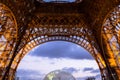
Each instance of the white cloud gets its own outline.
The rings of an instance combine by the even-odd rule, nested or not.
[[[43,57],[39,57],[27,55],[28,56],[25,56],[21,62],[18,67],[18,71],[20,69],[31,71],[29,70],[35,71],[41,74],[47,74],[48,73],[54,70],[66,68],[64,67],[69,67],[67,68],[71,67],[76,69],[77,70],[79,71],[73,73],[72,75],[77,78],[78,77],[84,77],[91,76],[95,76],[101,73],[96,74],[98,73],[94,74],[96,73],[90,73],[90,71],[88,72],[83,72],[84,68],[90,68],[92,67],[94,69],[98,69],[98,67],[95,61],[96,60],[91,60],[83,59],[83,60],[64,58],[53,58]],[[38,76],[37,74],[36,76]],[[44,76],[46,75],[42,75]]]

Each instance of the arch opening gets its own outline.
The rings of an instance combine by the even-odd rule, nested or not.
[[[25,48],[22,48],[16,56],[11,67],[11,69],[10,73],[13,74],[11,77],[16,77],[14,76],[19,63],[20,63],[21,59],[32,49],[37,46],[43,43],[51,41],[66,41],[71,42],[77,44],[81,46],[89,52],[94,58],[98,64],[99,67],[101,72],[101,76],[104,78],[106,74],[106,68],[104,67],[106,67],[103,60],[102,59],[102,58],[99,52],[97,52],[97,50],[92,46],[91,45],[88,41],[84,40],[87,38],[83,39],[79,38],[81,37],[73,36],[68,36],[70,37],[66,36],[51,36],[51,37],[46,35],[46,36],[33,37],[36,39],[32,39],[30,36],[31,40],[31,41],[28,42],[24,47]]]
[[[77,75],[81,75],[80,76],[84,77],[84,79],[90,76],[85,77],[85,74],[87,74],[87,73],[90,74],[89,72],[92,72],[92,70],[98,71],[100,72],[98,68],[98,64],[97,66],[96,62],[90,54],[84,49],[80,47],[80,46],[73,43],[62,41],[53,41],[55,42],[51,41],[53,42],[48,42],[40,45],[36,47],[37,48],[31,50],[31,52],[29,52],[28,56],[29,54],[29,58],[31,54],[32,55],[34,56],[33,58],[37,57],[39,55],[42,60],[38,62],[39,65],[41,61],[43,64],[42,63],[39,67],[43,67],[44,61],[45,61],[46,64],[47,63],[47,61],[50,61],[50,63],[55,63],[51,65],[52,64],[49,64],[49,65],[49,69],[45,69],[43,69],[41,70],[48,71],[46,74],[54,70],[59,69],[63,70],[63,69],[67,71],[68,69],[69,71],[73,70],[74,74],[73,76],[77,77]],[[79,69],[82,71],[86,72],[86,73],[79,73],[77,74],[77,69],[78,71],[79,72],[80,72]],[[86,65],[86,68],[82,68],[85,67],[82,65]],[[37,53],[38,49],[40,51],[42,51]],[[62,65],[64,65],[64,67],[59,67]],[[57,52],[58,55],[54,56]],[[50,66],[53,66],[53,68],[50,68]],[[46,67],[46,68],[48,67],[48,63],[47,65]],[[93,65],[89,64],[92,63],[93,63]],[[97,67],[97,68],[95,67],[96,65]],[[50,58],[49,60],[47,59]],[[91,71],[88,70],[90,69]],[[41,50],[40,48],[41,46]],[[84,54],[85,52],[85,56]],[[87,52],[87,56],[86,54]],[[95,76],[94,74],[93,76]],[[82,51],[84,52],[81,52]],[[44,53],[46,54],[43,54]],[[56,61],[58,62],[55,62]],[[45,65],[44,67],[45,68]],[[57,67],[59,68],[56,68]],[[91,75],[92,77],[92,74]]]

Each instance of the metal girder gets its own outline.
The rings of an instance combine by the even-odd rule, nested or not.
[[[5,4],[0,3],[0,78],[1,80],[1,76],[4,74],[5,68],[6,70],[8,63],[9,65],[10,57],[8,56],[11,56],[15,46],[15,42],[17,41],[17,28],[18,30],[17,25],[15,18],[15,17],[9,8],[4,5]]]
[[[106,66],[103,59],[102,58],[102,57],[98,51],[97,50],[95,46],[94,48],[95,43],[94,41],[94,37],[91,38],[92,34],[92,32],[88,29],[86,29],[88,28],[84,26],[86,25],[82,23],[84,22],[78,23],[80,24],[73,25],[69,24],[69,23],[65,25],[61,23],[61,26],[59,23],[58,25],[52,24],[48,25],[50,24],[44,25],[46,24],[41,24],[41,23],[40,21],[39,23],[39,18],[34,17],[34,19],[31,19],[33,20],[29,23],[29,27],[26,31],[26,34],[24,35],[21,43],[20,48],[18,48],[18,53],[15,58],[11,67],[12,68],[10,72],[15,72],[17,68],[19,63],[24,56],[32,49],[36,46],[41,44],[42,43],[48,42],[51,41],[60,40],[72,42],[77,44],[81,46],[91,53],[97,62],[100,68],[102,74],[104,77],[106,73],[105,72],[105,68]],[[40,18],[41,22],[43,20],[41,19],[45,19],[44,18]],[[48,20],[47,23],[49,22]],[[13,75],[14,77],[14,74]]]
[[[103,0],[82,0],[82,2],[78,3],[47,3],[43,3],[35,2],[34,0],[28,1],[30,0],[0,0],[0,71],[0,79],[5,80],[10,80],[14,79],[14,76],[19,63],[20,63],[21,59],[32,49],[38,45],[49,41],[62,40],[72,42],[77,44],[81,46],[91,53],[94,58],[97,62],[101,72],[102,79],[105,80],[120,80],[120,76],[119,78],[120,72],[120,22],[119,18],[120,14],[120,6],[111,11],[115,6],[119,4],[120,0],[111,0],[107,1]],[[103,22],[104,19],[104,24]]]
[[[61,37],[58,33],[55,35],[50,35],[52,36],[48,35],[40,35],[42,34],[38,31],[36,32],[35,30],[32,31],[35,31],[35,32],[31,34],[29,37],[28,42],[24,47],[24,49],[23,47],[17,55],[13,62],[12,67],[11,65],[12,70],[15,70],[12,72],[15,72],[17,68],[19,63],[21,60],[30,50],[39,45],[46,42],[59,40],[72,42],[77,44],[83,47],[88,51],[92,54],[90,55],[93,55],[95,59],[98,63],[99,66],[101,70],[101,72],[103,72],[105,67],[104,61],[103,61],[101,56],[100,53],[96,52],[96,54],[94,50],[96,49],[94,48],[93,47],[87,40],[84,40],[86,39],[79,36],[74,36],[70,35],[72,36],[66,35],[68,36],[61,35]],[[39,34],[36,33],[40,33],[41,34]],[[34,34],[38,34],[37,35],[36,35]],[[31,35],[33,34],[35,35]]]
[[[110,70],[110,71],[112,75],[114,80],[116,79],[120,80],[120,77],[117,75],[120,75],[120,46],[119,39],[120,33],[119,35],[120,27],[119,21],[120,19],[120,5],[119,5],[109,13],[105,20],[104,25],[103,23],[102,34],[102,42],[104,53],[105,56],[106,54],[106,59],[107,59],[109,63],[108,62]]]

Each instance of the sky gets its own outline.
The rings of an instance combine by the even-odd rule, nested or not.
[[[75,2],[75,0],[44,0],[42,1],[48,2],[59,1],[71,2]],[[36,0],[39,1],[41,0]]]
[[[17,76],[20,77],[20,80],[43,80],[46,75],[52,71],[57,70],[62,70],[67,72],[73,75],[76,79],[77,80],[84,80],[88,77],[95,77],[96,79],[97,80],[101,80],[100,73],[98,66],[96,62],[92,56],[91,56],[89,52],[88,52],[84,49],[78,45],[70,42],[60,41],[55,41],[51,42],[48,42],[40,45],[31,50],[21,61],[18,67],[17,72]]]

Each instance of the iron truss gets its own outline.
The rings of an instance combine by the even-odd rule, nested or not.
[[[120,67],[120,21],[119,23],[120,17],[120,5],[117,6],[119,7],[117,7],[110,12],[107,16],[105,20],[103,26],[101,34],[102,32],[102,42],[103,48],[105,48],[104,46],[106,46],[106,49],[104,49],[104,52],[104,53],[108,55],[107,57],[109,62],[111,63],[109,65],[113,67],[111,68],[115,68],[113,69],[110,69],[111,74],[114,76],[114,79],[117,79],[115,78],[117,74],[116,74],[114,70],[115,69],[116,69],[116,71],[119,75],[120,73],[120,69],[119,71]]]
[[[79,45],[88,51],[94,58],[98,64],[99,68],[101,72],[102,80],[120,80],[120,26],[120,6],[118,5],[119,1],[120,0],[114,0],[116,1],[111,0],[106,2],[107,1],[101,0],[90,0],[92,1],[84,0],[79,3],[69,3],[65,4],[61,3],[39,3],[38,1],[34,0],[28,1],[30,0],[0,0],[0,80],[14,80],[16,70],[22,58],[31,50],[37,46],[43,43],[51,41],[57,41],[59,40],[71,42]],[[92,11],[93,13],[90,12]]]

